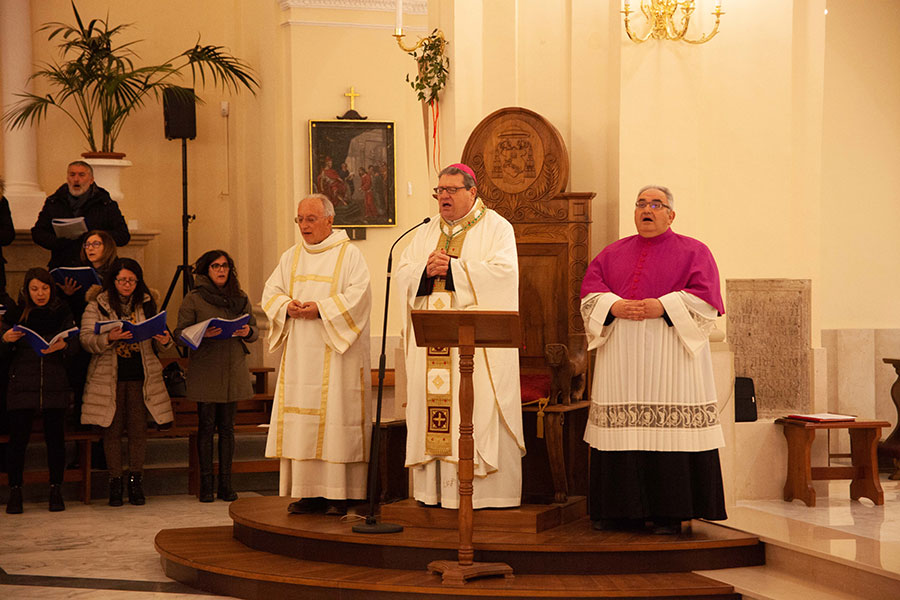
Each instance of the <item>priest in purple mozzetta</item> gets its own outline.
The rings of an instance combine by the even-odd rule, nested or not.
[[[681,522],[696,518],[719,520],[726,518],[718,449],[725,444],[719,421],[708,335],[717,316],[724,313],[718,270],[710,250],[703,243],[674,232],[670,227],[675,217],[673,196],[666,187],[646,185],[638,194],[634,215],[638,233],[609,245],[590,263],[581,287],[581,308],[591,349],[596,349],[590,411],[584,439],[591,445],[591,518],[595,529],[639,529],[650,523],[655,533],[679,534]]]

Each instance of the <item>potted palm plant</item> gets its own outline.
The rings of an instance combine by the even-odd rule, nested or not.
[[[39,29],[48,32],[48,40],[58,40],[61,62],[45,63],[31,78],[44,81],[51,90],[44,95],[29,93],[17,94],[22,98],[2,116],[10,129],[40,123],[51,108],[59,109],[76,124],[90,150],[88,154],[99,153],[120,158],[125,154],[115,152],[116,141],[128,118],[143,106],[151,95],[158,101],[165,89],[171,89],[179,98],[201,102],[192,89],[182,86],[181,76],[189,70],[194,86],[209,83],[224,90],[246,88],[254,94],[258,84],[251,67],[219,46],[197,44],[161,64],[141,66],[134,64],[138,57],[132,48],[138,41],[121,41],[121,36],[132,24],[112,26],[105,19],[93,19],[85,25],[73,0],[74,24],[50,21]]]

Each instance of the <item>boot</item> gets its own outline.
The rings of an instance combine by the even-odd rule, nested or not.
[[[117,507],[123,505],[123,480],[121,476],[117,477],[110,477],[109,482],[109,506]]]
[[[218,499],[230,502],[236,500],[238,497],[237,493],[232,489],[231,482],[231,473],[222,473],[220,469],[217,495]]]
[[[218,499],[230,502],[235,500],[239,497],[234,491],[231,484],[231,475],[234,450],[234,442],[233,425],[229,426],[224,426],[220,425],[220,433],[218,443],[219,465],[219,475],[217,495]]]
[[[144,505],[146,500],[142,487],[142,472],[130,472],[128,482],[128,489],[129,503],[133,505]]]
[[[208,503],[214,501],[213,485],[213,475],[201,475],[199,499],[200,502]]]
[[[51,484],[49,494],[49,512],[58,512],[66,510],[60,484]]]
[[[21,514],[23,511],[23,504],[22,487],[18,485],[16,486],[10,486],[9,497],[6,509],[6,514]]]

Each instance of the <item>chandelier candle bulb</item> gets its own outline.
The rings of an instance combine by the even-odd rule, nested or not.
[[[402,35],[402,0],[397,0],[396,3],[395,29],[395,35]]]

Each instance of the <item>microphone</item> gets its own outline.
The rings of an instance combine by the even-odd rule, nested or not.
[[[387,270],[388,286],[389,286],[392,268],[392,252],[399,241],[408,234],[419,227],[430,222],[431,218],[426,216],[422,221],[410,228],[397,238],[390,248],[387,265]],[[387,308],[387,295],[385,305]]]
[[[375,422],[373,428],[373,434],[368,476],[369,513],[366,517],[365,523],[354,525],[351,530],[358,533],[370,533],[374,534],[399,532],[403,530],[403,526],[390,523],[378,522],[376,516],[376,485],[380,463],[380,435],[381,413],[385,372],[386,356],[386,337],[392,266],[392,254],[395,247],[400,240],[408,234],[419,227],[430,222],[431,218],[427,217],[420,222],[410,228],[397,238],[390,248],[387,264],[384,311],[381,350],[379,361],[378,384]]]

